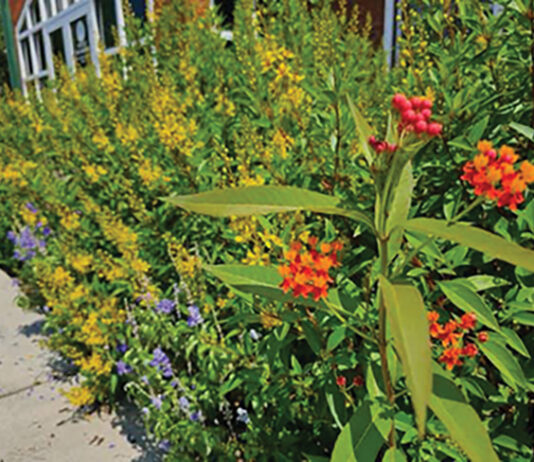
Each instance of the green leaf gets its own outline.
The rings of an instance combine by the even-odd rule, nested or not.
[[[404,453],[401,449],[395,448],[389,448],[386,452],[382,460],[382,462],[407,462],[407,459]]]
[[[415,287],[407,285],[393,285],[385,278],[380,276],[380,288],[386,306],[387,318],[391,327],[395,347],[399,354],[407,380],[407,384],[412,396],[412,401],[416,416],[416,420],[420,435],[424,434],[425,428],[427,407],[432,387],[431,355],[429,333],[425,307],[420,293]]]
[[[343,305],[338,292],[334,289],[329,289],[327,299],[322,299],[317,302],[310,298],[305,299],[301,297],[295,298],[289,293],[285,294],[279,286],[282,281],[282,278],[274,266],[262,266],[250,265],[231,264],[227,265],[204,265],[203,268],[227,284],[241,292],[254,294],[266,297],[272,300],[283,302],[292,302],[303,306],[316,308],[331,312],[338,312],[344,310]]]
[[[433,390],[430,400],[430,407],[434,413],[438,417],[448,430],[452,438],[466,453],[472,462],[499,462],[499,458],[493,449],[491,441],[486,429],[474,409],[465,401],[464,397],[449,376],[440,366],[434,365]]]
[[[475,143],[481,138],[488,124],[490,116],[488,115],[473,125],[470,130],[468,136],[469,141],[474,144]]]
[[[509,346],[518,352],[522,355],[528,358],[531,357],[526,347],[521,339],[517,333],[512,329],[505,327],[503,327],[500,332],[504,335]]]
[[[377,405],[372,405],[366,402],[357,409],[349,421],[343,428],[336,441],[331,458],[331,462],[367,462],[376,460],[379,451],[383,445],[386,439],[391,426],[391,419],[384,416],[381,408]]]
[[[511,122],[513,123],[510,123],[510,127],[531,141],[534,142],[534,129],[531,127],[521,124],[515,122]]]
[[[415,183],[414,181],[411,162],[408,162],[403,169],[398,184],[395,189],[393,199],[389,207],[390,214],[386,222],[386,232],[389,237],[388,244],[388,255],[390,255],[390,259],[394,258],[402,242],[404,231],[404,226],[407,220],[409,212]]]
[[[489,275],[475,275],[463,279],[468,282],[476,291],[484,291],[493,288],[511,284],[507,280],[499,278]]]
[[[467,246],[493,257],[534,272],[534,251],[522,247],[514,243],[509,242],[488,231],[473,227],[465,223],[461,223],[450,225],[444,220],[425,218],[418,218],[407,221],[406,228],[413,231],[421,232],[427,235],[446,239],[459,244]]]
[[[326,399],[331,413],[339,429],[342,430],[343,426],[342,420],[346,420],[346,411],[344,403],[344,397],[338,392],[334,393],[326,393]],[[338,415],[342,413],[342,416]]]
[[[438,283],[439,287],[447,298],[458,308],[467,313],[475,313],[479,321],[485,325],[495,330],[499,330],[499,325],[492,311],[475,291],[470,289],[465,285],[465,281],[458,281],[452,280],[450,281],[443,281]]]
[[[317,332],[309,321],[304,320],[301,325],[305,337],[307,342],[312,350],[316,355],[319,355],[321,350],[321,340]]]
[[[478,341],[478,345],[480,349],[484,354],[495,366],[501,373],[503,377],[514,389],[516,384],[527,389],[529,388],[527,380],[519,363],[512,353],[502,344],[493,338],[492,339],[491,333],[489,340],[483,343]]]
[[[361,222],[373,229],[372,221],[360,211],[343,208],[339,198],[300,188],[285,186],[251,186],[226,189],[217,189],[207,192],[192,195],[178,196],[171,196],[163,199],[172,204],[193,212],[217,217],[238,216],[261,215],[272,213],[293,212],[306,210],[312,212],[344,216]]]
[[[354,119],[356,127],[356,131],[359,139],[361,148],[368,165],[373,165],[374,153],[370,146],[368,142],[369,137],[373,135],[373,130],[359,110],[357,109],[352,100],[348,95],[347,100],[349,107],[351,113]]]
[[[520,313],[515,313],[512,315],[512,319],[516,322],[522,324],[530,326],[534,326],[534,313],[522,312],[518,312]]]
[[[345,338],[346,328],[343,326],[337,326],[329,336],[327,342],[327,351],[329,352],[335,349]]]

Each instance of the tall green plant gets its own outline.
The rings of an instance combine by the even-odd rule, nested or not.
[[[390,114],[387,132],[384,141],[377,140],[374,131],[349,98],[348,103],[353,114],[359,138],[359,148],[366,161],[375,185],[375,205],[373,217],[360,210],[357,203],[342,203],[336,198],[303,189],[281,186],[264,186],[217,190],[190,196],[169,197],[168,201],[189,211],[215,216],[235,216],[260,215],[276,212],[305,211],[343,216],[363,224],[376,239],[376,263],[371,270],[372,308],[377,314],[376,324],[366,326],[364,331],[356,330],[348,320],[357,316],[358,301],[344,299],[342,289],[316,295],[313,302],[306,297],[319,287],[310,287],[307,294],[300,270],[281,269],[282,278],[273,268],[236,265],[206,266],[207,270],[241,293],[250,293],[324,310],[339,318],[345,326],[377,349],[381,370],[381,384],[356,411],[341,432],[333,450],[332,461],[373,461],[385,443],[389,447],[388,456],[392,461],[403,455],[397,448],[394,413],[397,409],[397,397],[406,392],[410,394],[420,439],[425,436],[428,407],[442,421],[451,436],[473,461],[498,460],[485,427],[449,374],[432,361],[431,342],[424,299],[417,282],[407,271],[407,264],[424,249],[444,239],[484,252],[488,256],[534,272],[534,252],[509,242],[494,234],[460,221],[463,216],[486,199],[514,208],[527,183],[534,181],[532,166],[526,161],[519,172],[510,167],[516,160],[512,151],[502,147],[499,158],[489,143],[479,143],[480,154],[464,167],[464,178],[472,183],[479,198],[448,220],[419,217],[409,219],[415,182],[411,165],[413,158],[430,137],[439,135],[442,127],[431,120],[431,101],[419,98],[407,99],[398,93],[392,101],[400,116]],[[523,387],[531,388],[506,355],[506,347],[500,345],[487,354],[500,370]],[[458,343],[452,328],[448,334],[445,329],[432,336],[442,338],[445,345]],[[410,250],[405,244],[408,232],[422,236],[420,245]],[[297,243],[287,257],[293,265],[300,265],[306,256],[296,256]],[[484,317],[474,306],[462,321],[467,325],[471,319]],[[447,364],[447,353],[459,361],[460,350],[452,347],[439,360]],[[399,359],[404,380],[398,380],[391,371],[397,368]],[[523,185],[511,186],[505,181],[507,173]],[[293,287],[293,295],[283,294]],[[394,348],[394,355],[389,351],[391,344]],[[338,384],[346,386],[342,379]],[[499,176],[500,182],[492,174]]]

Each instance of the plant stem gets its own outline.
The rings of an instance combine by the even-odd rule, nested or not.
[[[379,335],[378,342],[379,352],[381,359],[381,369],[386,390],[387,397],[391,405],[394,406],[395,400],[395,394],[390,375],[389,370],[387,355],[386,324],[386,311],[384,299],[379,291]],[[380,272],[384,277],[388,276],[387,240],[382,234],[381,234],[378,239],[380,263]],[[388,445],[393,448],[396,446],[395,435],[395,428],[393,421],[388,438]]]

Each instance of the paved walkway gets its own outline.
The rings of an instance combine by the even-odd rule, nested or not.
[[[13,300],[17,292],[8,276],[0,271],[0,462],[93,462],[124,461],[149,462],[161,459],[146,444],[139,418],[132,409],[119,410],[118,414],[84,417],[76,417],[73,407],[58,392],[58,388],[68,388],[68,385],[55,379],[49,366],[54,357],[38,345],[43,316],[17,308]]]

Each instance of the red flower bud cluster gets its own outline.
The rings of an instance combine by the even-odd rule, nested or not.
[[[473,160],[467,162],[463,167],[463,174],[460,179],[468,181],[470,185],[474,187],[475,194],[497,202],[497,207],[507,207],[511,210],[516,210],[518,205],[524,201],[523,192],[527,189],[527,185],[534,182],[534,165],[527,161],[522,162],[518,170],[513,166],[518,159],[512,147],[504,145],[500,148],[498,156],[491,142],[482,140],[477,145],[479,152]]]
[[[413,131],[418,134],[425,133],[430,136],[437,136],[441,134],[442,129],[442,125],[436,122],[431,121],[432,111],[431,109],[433,104],[430,99],[415,96],[408,99],[404,94],[398,93],[393,96],[392,103],[393,107],[401,114],[401,121],[399,124],[399,130]]]
[[[369,137],[368,142],[375,151],[375,152],[380,153],[386,151],[392,153],[396,151],[397,149],[397,145],[391,144],[385,141],[378,141],[374,135]]]
[[[318,244],[318,239],[312,236],[308,238],[307,242],[304,246],[301,242],[294,242],[290,245],[290,249],[284,254],[287,264],[280,265],[278,269],[280,274],[284,278],[281,284],[282,290],[286,293],[292,290],[292,296],[306,298],[310,295],[316,301],[326,297],[329,286],[333,281],[329,274],[331,268],[339,266],[338,253],[343,247],[339,241]]]
[[[440,341],[444,349],[438,360],[445,364],[448,370],[452,370],[454,366],[459,366],[463,364],[461,357],[475,357],[478,353],[478,347],[473,343],[464,342],[463,347],[458,346],[463,338],[464,334],[475,328],[477,320],[475,313],[467,313],[462,316],[459,322],[454,320],[450,320],[444,324],[439,324],[439,314],[435,311],[431,311],[427,315],[430,325],[429,329],[431,337]]]
[[[365,384],[364,379],[361,375],[356,375],[353,379],[352,384],[356,387],[360,387]],[[336,379],[336,384],[340,387],[345,387],[347,383],[347,380],[345,376],[337,376]]]

